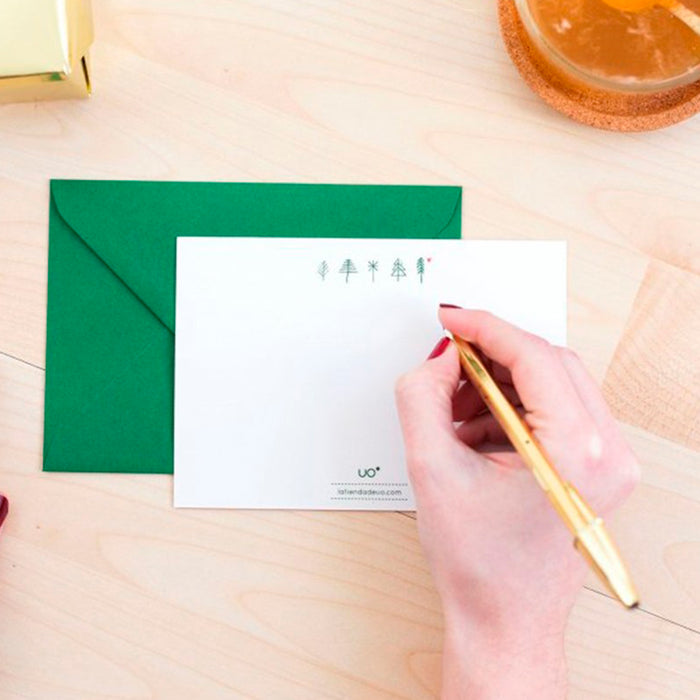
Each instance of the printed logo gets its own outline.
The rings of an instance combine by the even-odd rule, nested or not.
[[[380,467],[375,467],[377,468],[359,469],[357,471],[359,478],[374,478],[380,470]]]

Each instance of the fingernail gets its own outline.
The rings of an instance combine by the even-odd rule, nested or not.
[[[8,501],[4,496],[0,495],[0,525],[1,527],[8,513],[9,508]]]
[[[451,309],[462,309],[462,307],[457,305],[444,303],[439,304],[440,308]]]
[[[444,335],[436,345],[430,354],[427,359],[429,360],[437,357],[444,353],[450,342],[450,339]]]

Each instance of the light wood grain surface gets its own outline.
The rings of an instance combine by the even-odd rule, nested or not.
[[[438,697],[441,624],[439,605],[419,546],[414,519],[406,514],[174,511],[169,477],[41,474],[49,177],[454,184],[464,186],[464,237],[567,239],[570,252],[570,342],[596,375],[643,464],[643,483],[612,524],[643,595],[642,610],[626,614],[590,579],[572,616],[567,639],[573,698],[671,700],[700,698],[700,186],[700,118],[658,133],[621,135],[590,130],[552,113],[523,86],[500,44],[494,4],[480,0],[237,1],[233,0],[95,0],[94,97],[89,101],[0,106],[0,489],[11,498],[11,514],[0,536],[0,698],[58,700],[220,698],[300,699],[323,698],[385,699]]]

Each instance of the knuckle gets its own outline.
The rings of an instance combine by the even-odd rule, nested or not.
[[[526,331],[526,337],[529,343],[533,349],[540,351],[549,351],[552,349],[552,345],[543,337]]]
[[[580,465],[582,472],[593,478],[599,474],[606,471],[608,463],[607,449],[602,436],[591,419],[581,418],[570,425],[565,434],[565,442],[572,447],[573,454],[578,455],[578,459],[574,460]]]
[[[615,496],[615,500],[623,500],[628,497],[641,480],[641,472],[639,463],[633,454],[626,446],[621,449],[614,443],[603,444],[599,433],[595,431],[589,438],[585,453],[583,468],[584,472],[591,481],[606,484],[610,494]]]
[[[603,448],[600,436],[596,431],[584,431],[579,437],[579,444],[581,452],[584,456],[583,465],[585,472],[591,476],[594,476],[601,472],[605,471],[605,461],[603,453]]]
[[[573,364],[582,364],[581,359],[578,353],[574,350],[568,347],[562,346],[554,346],[559,355],[565,360]]]
[[[641,481],[641,470],[639,462],[633,454],[628,450],[620,462],[618,467],[620,483],[622,488],[626,493],[630,493]]]

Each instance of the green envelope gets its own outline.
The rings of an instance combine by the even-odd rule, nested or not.
[[[461,187],[205,183],[55,180],[51,182],[44,450],[44,471],[171,473],[173,462],[173,403],[176,236],[355,237],[382,238],[459,238],[461,234]]]

